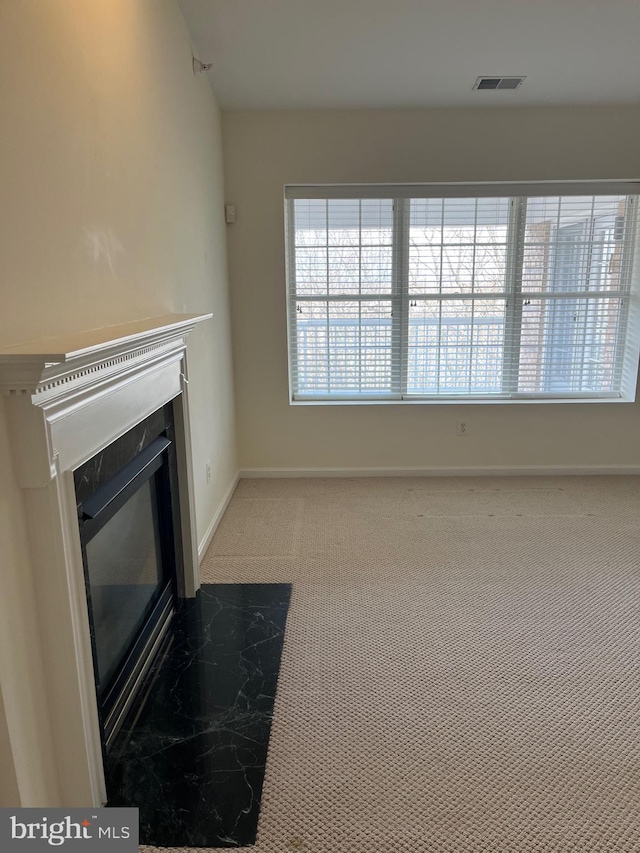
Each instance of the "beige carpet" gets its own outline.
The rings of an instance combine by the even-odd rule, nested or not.
[[[441,853],[581,851],[640,852],[640,478],[593,478],[242,480],[203,563],[203,582],[292,581],[294,585],[270,747],[256,851],[332,853]]]

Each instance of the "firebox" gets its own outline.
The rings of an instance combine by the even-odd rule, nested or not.
[[[77,469],[74,475],[96,686],[103,747],[107,752],[126,714],[135,708],[140,686],[160,647],[175,611],[178,573],[181,567],[179,508],[172,405],[168,404],[150,416]]]

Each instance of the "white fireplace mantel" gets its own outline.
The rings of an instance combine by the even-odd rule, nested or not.
[[[193,596],[199,585],[190,430],[186,344],[189,331],[212,314],[169,315],[0,350],[0,392],[5,394],[17,482],[24,495],[51,721],[54,754],[60,778],[60,806],[101,806],[106,798],[98,716],[73,471],[159,408],[173,400],[177,452],[184,575],[180,580],[182,595]]]
[[[22,393],[51,394],[57,387],[62,394],[70,385],[91,385],[95,381],[90,377],[94,370],[125,370],[127,363],[136,357],[160,348],[164,345],[183,340],[199,321],[210,318],[211,314],[195,315],[167,315],[67,336],[32,342],[0,350],[0,388],[4,393],[13,394]]]

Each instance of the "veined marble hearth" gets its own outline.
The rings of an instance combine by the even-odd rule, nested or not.
[[[55,756],[63,799],[59,806],[100,806],[106,802],[105,785],[73,471],[166,403],[173,401],[175,423],[184,572],[178,583],[183,597],[194,597],[199,585],[191,448],[186,343],[189,332],[212,314],[162,316],[58,339],[36,342],[0,351],[0,389],[6,397],[16,476],[25,498],[45,673]]]

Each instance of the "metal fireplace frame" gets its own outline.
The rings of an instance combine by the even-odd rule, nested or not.
[[[196,537],[186,339],[196,324],[213,316],[205,315],[169,315],[67,338],[18,347],[0,352],[0,391],[6,395],[16,475],[24,497],[35,582],[37,615],[40,628],[54,753],[62,795],[61,806],[102,806],[106,801],[102,746],[73,471],[165,404],[173,403],[183,565],[178,584],[181,597],[193,597],[199,587],[198,549]]]
[[[177,576],[182,574],[182,557],[179,540],[179,499],[175,461],[174,442],[166,435],[173,432],[172,405],[159,410],[163,430],[141,448],[111,476],[103,474],[95,479],[91,492],[78,500],[78,514],[87,596],[103,747],[107,751],[129,709],[135,702],[137,691],[153,661],[174,613],[177,596]],[[98,638],[93,609],[90,559],[87,546],[148,482],[150,486],[151,510],[158,564],[162,574],[155,599],[148,610],[132,644],[118,666],[118,670],[104,684],[100,676],[98,661]],[[76,491],[85,466],[74,471]],[[105,452],[117,453],[118,441]],[[95,468],[95,462],[90,460],[86,467]],[[164,415],[169,410],[169,423]],[[103,453],[96,457],[102,461]]]

